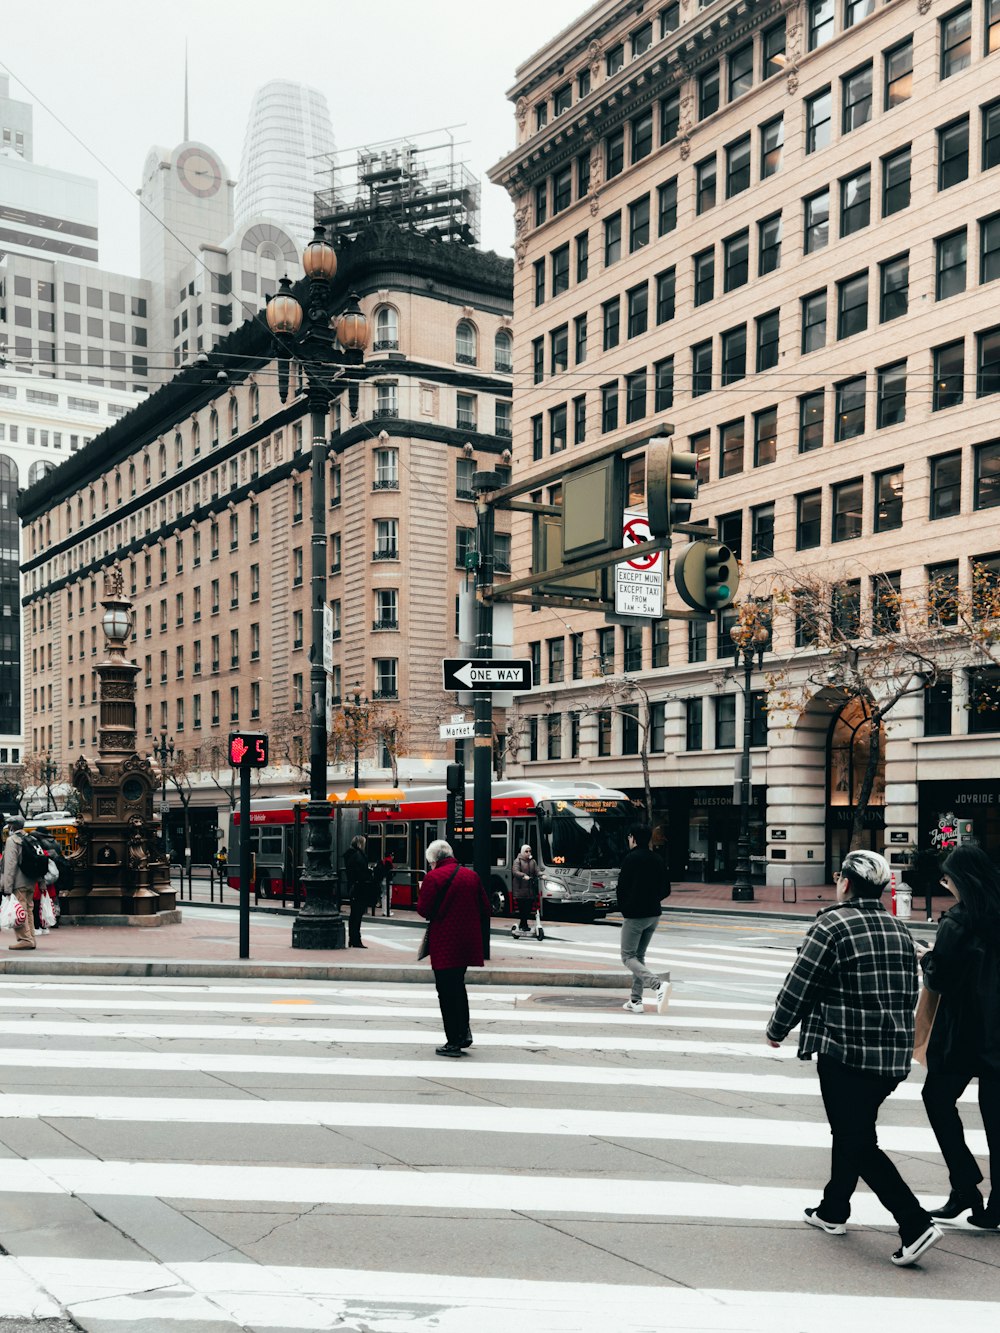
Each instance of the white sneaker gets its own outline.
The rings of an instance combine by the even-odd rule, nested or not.
[[[669,1001],[672,988],[670,983],[666,981],[661,981],[657,987],[655,993],[656,1009],[658,1014],[662,1014],[666,1011]]]
[[[623,1004],[622,1008],[626,1011],[633,1013],[644,1013],[644,1007],[641,1001],[634,1001],[630,999]]]

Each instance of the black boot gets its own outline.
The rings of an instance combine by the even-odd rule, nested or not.
[[[945,1203],[939,1207],[930,1211],[930,1216],[937,1220],[953,1221],[969,1211],[974,1218],[983,1214],[984,1210],[982,1197],[978,1189],[974,1187],[966,1190],[958,1190],[952,1189]]]
[[[993,1189],[988,1203],[985,1207],[973,1211],[967,1221],[973,1226],[985,1230],[1000,1231],[1000,1200],[997,1196],[997,1191]]]

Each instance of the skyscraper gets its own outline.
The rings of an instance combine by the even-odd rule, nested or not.
[[[235,221],[238,228],[254,217],[264,217],[282,226],[300,248],[311,236],[313,225],[313,194],[318,185],[315,173],[324,166],[319,157],[334,152],[335,142],[326,97],[317,90],[294,82],[275,80],[260,87],[254,95],[244,140],[235,206]]]

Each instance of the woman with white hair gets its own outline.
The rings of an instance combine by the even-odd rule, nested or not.
[[[538,866],[533,856],[531,846],[524,843],[512,865],[512,883],[513,893],[520,919],[518,929],[522,935],[531,934],[527,917],[533,908],[538,892]]]
[[[427,847],[426,856],[429,870],[422,883],[416,909],[429,923],[429,950],[445,1033],[445,1044],[436,1048],[437,1055],[455,1058],[465,1055],[473,1042],[465,977],[468,966],[482,966],[488,951],[490,904],[478,875],[470,868],[459,866],[451,847],[445,840],[435,840]]]

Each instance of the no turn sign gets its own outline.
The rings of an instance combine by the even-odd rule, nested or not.
[[[663,614],[663,552],[655,552],[615,566],[615,611],[617,615],[658,618]],[[646,515],[627,510],[623,517],[623,547],[642,544],[652,539]]]
[[[648,520],[643,516],[637,515],[630,517],[626,513],[623,531],[623,547],[648,543],[651,539],[651,535]],[[639,557],[634,560],[629,560],[628,565],[635,569],[646,570],[655,568],[660,564],[662,552],[655,552],[648,555]]]

